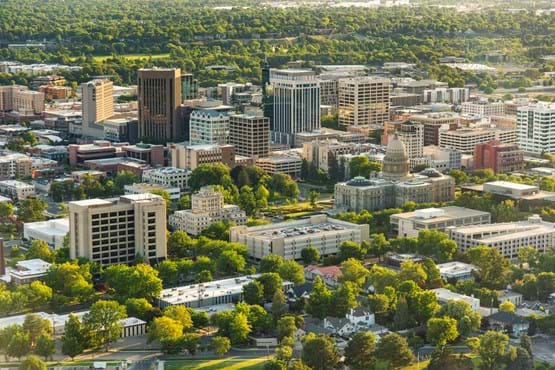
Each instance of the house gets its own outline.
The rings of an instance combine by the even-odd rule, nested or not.
[[[510,312],[500,311],[488,317],[490,329],[498,331],[504,331],[515,337],[519,337],[522,335],[527,333],[530,325],[527,319]]]
[[[342,273],[339,265],[325,266],[310,265],[304,268],[306,280],[312,282],[318,275],[328,287],[335,288],[339,283],[339,279]]]
[[[292,286],[286,291],[287,301],[289,305],[296,304],[297,302],[301,302],[309,298],[310,293],[312,289],[312,283],[306,281],[305,283],[297,285]]]
[[[355,308],[357,309],[352,309],[346,314],[344,318],[326,317],[322,322],[322,326],[334,335],[345,337],[348,337],[356,332],[364,330],[365,331],[371,331],[377,334],[383,334],[387,332],[387,329],[375,324],[375,316],[362,307]]]
[[[499,303],[503,302],[508,301],[515,305],[517,307],[523,304],[523,295],[519,293],[513,291],[507,290],[503,290],[505,291],[498,291],[499,294],[498,299]]]

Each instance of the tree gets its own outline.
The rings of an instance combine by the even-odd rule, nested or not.
[[[91,305],[89,313],[84,316],[83,321],[85,327],[91,338],[91,344],[95,347],[99,347],[104,346],[106,352],[108,351],[110,343],[115,341],[120,337],[122,328],[120,321],[121,320],[127,317],[125,307],[114,301],[105,301],[101,300]]]
[[[272,312],[275,318],[279,318],[280,317],[287,312],[289,308],[286,302],[285,294],[284,294],[282,289],[277,289],[274,294],[272,298]]]
[[[226,275],[230,275],[242,272],[245,268],[246,262],[243,256],[238,254],[236,250],[226,250],[219,256],[217,262],[218,270]]]
[[[38,198],[28,197],[20,202],[18,209],[18,220],[22,222],[31,222],[42,221],[46,219],[44,213],[47,206],[46,202]]]
[[[358,243],[351,241],[345,241],[340,245],[339,250],[339,256],[342,261],[352,258],[361,260],[364,256],[365,252]]]
[[[355,283],[349,282],[344,282],[336,289],[332,293],[331,298],[330,305],[328,309],[329,314],[336,317],[344,317],[350,310],[358,305],[357,298],[359,288],[357,287]]]
[[[158,297],[162,289],[162,281],[158,276],[158,271],[151,266],[146,264],[140,264],[133,266],[119,264],[109,266],[105,271],[105,275],[106,283],[115,291],[115,295],[123,301],[128,298],[144,298],[151,301]]]
[[[199,335],[194,333],[188,333],[184,335],[183,335],[181,339],[183,347],[188,351],[190,355],[194,356],[198,350],[200,339]]]
[[[449,173],[450,176],[454,178],[457,185],[463,184],[468,182],[468,177],[466,173],[464,171],[456,169],[452,169]]]
[[[299,284],[304,282],[305,280],[303,267],[300,264],[293,260],[287,260],[282,263],[278,268],[278,272],[282,279],[285,280],[290,281],[295,284]]]
[[[196,282],[199,283],[203,283],[212,281],[213,279],[211,271],[207,270],[203,270],[196,274]]]
[[[243,298],[246,303],[254,305],[254,304],[259,305],[263,303],[264,296],[263,285],[258,281],[253,281],[243,286]]]
[[[532,344],[530,337],[527,334],[523,334],[520,338],[520,347],[527,351],[531,357],[532,355],[533,357]]]
[[[167,247],[169,256],[177,257],[181,258],[190,256],[196,242],[184,231],[180,230],[176,230],[170,234],[167,241]]]
[[[513,353],[511,350],[507,356],[508,357],[506,361],[507,363],[505,370],[530,370],[534,369],[534,362],[532,356],[524,349],[518,346]]]
[[[345,364],[349,366],[350,369],[357,370],[373,369],[375,362],[375,358],[376,336],[370,332],[359,332],[354,335],[345,348]]]
[[[413,313],[415,318],[419,324],[425,324],[440,308],[437,298],[436,294],[432,291],[426,290],[421,290],[412,295],[409,296],[411,309]]]
[[[535,248],[533,247],[523,247],[518,250],[518,258],[520,263],[523,264],[527,263],[529,268],[535,268],[537,265],[539,261],[540,255],[539,251]]]
[[[33,240],[31,246],[26,254],[26,259],[41,259],[48,262],[52,262],[54,258],[54,254],[53,253],[46,242],[41,240]]]
[[[26,297],[28,302],[28,306],[34,309],[40,308],[45,306],[51,301],[53,294],[52,289],[41,281],[37,280],[32,282],[29,286],[24,287],[24,293]]]
[[[13,203],[12,203],[8,201],[2,201],[4,202],[0,202],[0,219],[4,221],[4,222],[14,216],[14,210],[15,209]]]
[[[38,355],[44,357],[45,361],[52,358],[52,357],[56,351],[55,344],[55,340],[51,336],[43,334],[39,337],[37,341],[35,350]]]
[[[443,348],[434,350],[431,355],[430,362],[427,368],[429,370],[442,370],[446,369],[453,370],[473,370],[474,368],[471,359],[459,355],[455,355],[451,349],[447,348]]]
[[[250,216],[256,213],[257,207],[257,201],[252,187],[246,185],[241,188],[238,199],[238,204],[240,208],[244,210],[246,214]]]
[[[86,302],[93,296],[94,292],[92,284],[92,275],[90,272],[90,264],[83,264],[79,265],[74,262],[67,262],[60,264],[53,264],[48,271],[44,281],[50,287],[51,287],[55,295],[67,297],[69,301],[74,300],[80,302]]]
[[[428,320],[427,327],[427,340],[434,345],[440,347],[444,347],[448,343],[452,342],[457,338],[459,334],[457,330],[457,321],[449,317],[444,317],[442,318],[432,318]]]
[[[267,300],[271,300],[274,295],[276,290],[282,289],[282,280],[279,274],[272,272],[267,273],[263,273],[257,280],[263,285],[264,297]]]
[[[187,194],[180,197],[177,202],[177,206],[178,210],[183,210],[191,208],[191,199],[189,195]]]
[[[334,368],[339,361],[339,355],[334,340],[330,337],[326,335],[319,335],[309,334],[303,338],[303,345],[301,359],[305,363],[314,370],[330,370]]]
[[[322,320],[328,315],[331,298],[331,293],[322,280],[318,275],[314,280],[312,288],[310,293],[306,310],[309,314]]]
[[[555,272],[540,272],[537,276],[536,286],[539,300],[544,301],[548,299],[549,295],[555,291]]]
[[[164,354],[173,355],[175,355],[183,351],[184,347],[184,343],[182,339],[182,337],[164,337],[160,339],[160,345],[161,349]]]
[[[386,238],[384,234],[380,233],[378,234],[372,234],[371,239],[368,250],[368,253],[377,257],[381,259],[384,254],[390,250],[391,246],[390,242]]]
[[[305,364],[300,360],[292,360],[290,364],[288,370],[312,370],[310,367]]]
[[[15,357],[19,359],[24,356],[28,354],[31,350],[31,342],[29,334],[22,332],[24,331],[20,331],[14,333],[10,340],[6,350],[6,355],[10,357]]]
[[[318,251],[316,248],[312,246],[308,246],[308,247],[302,249],[301,253],[301,257],[302,257],[304,263],[308,265],[309,264],[317,262],[320,260],[320,256]]]
[[[79,319],[76,315],[70,314],[68,320],[65,325],[65,329],[64,334],[62,337],[62,354],[69,356],[73,360],[75,356],[76,356],[84,352],[84,340],[83,331],[81,323]]]
[[[311,190],[308,195],[311,207],[316,207],[316,204],[318,199],[320,195],[319,192],[315,191],[316,190]]]
[[[391,287],[396,288],[398,284],[398,278],[397,273],[389,269],[380,266],[376,264],[370,269],[370,272],[368,278],[369,283],[373,286],[376,293],[383,293],[386,287]]]
[[[507,335],[500,332],[488,331],[486,333],[478,337],[470,338],[467,342],[468,345],[474,353],[480,357],[480,363],[479,368],[482,370],[494,370],[499,368],[499,366],[503,361],[506,354],[509,349],[509,338]]]
[[[297,329],[295,320],[295,316],[287,315],[281,317],[277,322],[277,332],[279,340],[281,340],[286,337],[293,337]]]
[[[29,336],[30,343],[32,349],[35,348],[37,342],[39,337],[43,335],[51,336],[52,327],[52,323],[48,320],[43,318],[36,314],[27,314],[25,318],[23,325],[23,329]]]
[[[271,254],[266,256],[261,259],[259,265],[259,269],[261,273],[276,272],[278,272],[280,267],[284,262],[284,258],[278,255]]]
[[[505,301],[500,304],[499,305],[499,311],[504,312],[514,313],[516,308],[514,304],[511,302],[507,300],[508,301]]]
[[[341,263],[341,273],[340,280],[343,282],[350,282],[354,284],[360,288],[364,285],[369,274],[369,272],[362,264],[358,259],[350,258]]]
[[[457,329],[461,336],[465,336],[475,331],[480,327],[481,321],[481,317],[479,313],[474,311],[468,303],[461,301],[450,300],[446,304],[442,305],[437,314],[440,318],[446,316],[454,319],[458,322]]]
[[[183,333],[183,325],[178,321],[174,319],[167,316],[162,316],[154,319],[151,323],[149,327],[148,334],[149,332],[148,341],[150,342],[155,340],[159,340],[167,338],[179,338]]]
[[[376,358],[388,364],[388,368],[391,369],[397,368],[408,365],[414,360],[414,356],[408,345],[406,339],[395,333],[391,333],[382,337],[376,348]]]
[[[174,306],[171,306],[164,308],[163,315],[172,319],[178,322],[182,327],[182,331],[186,331],[190,329],[193,325],[190,310],[184,306],[178,305]]]
[[[38,357],[37,356],[29,355],[20,365],[18,369],[21,370],[46,370],[47,368],[46,364]]]
[[[478,268],[478,277],[484,286],[491,289],[500,289],[505,287],[506,283],[509,266],[509,261],[503,257],[497,249],[484,246],[478,246],[469,249],[466,253],[466,255],[470,262]]]
[[[394,318],[393,317],[394,327],[398,330],[403,330],[408,328],[412,326],[413,322],[406,296],[404,294],[399,296],[396,307]]]
[[[217,336],[213,338],[211,342],[211,346],[215,354],[219,356],[222,356],[228,352],[231,348],[231,343],[228,337]]]
[[[235,313],[230,323],[230,338],[232,343],[236,344],[243,343],[247,340],[252,328],[248,321],[248,319],[246,315],[242,313]]]
[[[153,306],[144,298],[129,298],[125,301],[125,305],[128,316],[133,317],[139,318],[143,320],[150,320],[152,316]]]

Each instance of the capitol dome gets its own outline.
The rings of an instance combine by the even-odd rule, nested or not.
[[[404,143],[395,135],[388,143],[385,156],[383,162],[382,176],[386,179],[394,181],[397,181],[409,175],[409,160]]]

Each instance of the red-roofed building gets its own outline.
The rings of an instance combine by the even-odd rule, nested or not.
[[[306,280],[312,281],[318,276],[324,281],[327,286],[332,287],[336,287],[339,283],[339,279],[342,274],[341,270],[339,265],[326,266],[310,265],[304,268],[305,276]]]

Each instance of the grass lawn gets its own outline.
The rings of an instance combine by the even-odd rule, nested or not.
[[[189,359],[169,360],[165,360],[165,370],[195,370],[199,369],[206,370],[262,370],[268,359],[267,357],[250,358],[234,357],[227,357],[219,359],[201,360]]]

